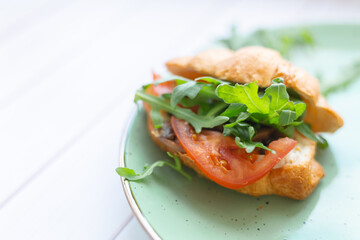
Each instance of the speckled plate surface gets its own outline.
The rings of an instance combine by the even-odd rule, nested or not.
[[[327,101],[344,117],[345,126],[333,135],[325,135],[331,146],[325,150],[318,150],[316,158],[324,167],[326,174],[315,191],[306,200],[298,201],[276,196],[267,196],[256,198],[238,193],[224,188],[196,175],[191,169],[186,170],[194,176],[191,182],[169,168],[157,169],[152,176],[141,182],[131,182],[123,181],[124,188],[133,210],[152,238],[173,239],[357,239],[360,235],[360,186],[360,154],[358,141],[360,132],[360,85],[360,81],[347,90],[330,96]],[[360,25],[323,25],[308,27],[314,35],[317,43],[316,47],[305,52],[296,52],[293,62],[313,73],[321,73],[324,79],[336,79],[346,72],[342,68],[360,57]],[[146,128],[146,115],[140,110],[134,114],[125,134],[121,156],[121,164],[140,172],[145,164],[168,157],[151,141]],[[276,31],[291,31],[290,28]]]

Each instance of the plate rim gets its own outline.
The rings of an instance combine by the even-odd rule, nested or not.
[[[156,240],[161,240],[160,236],[157,233],[144,216],[141,211],[134,197],[128,181],[124,177],[120,177],[123,189],[127,200],[134,214],[147,234],[153,239]],[[131,110],[129,115],[130,115],[122,131],[122,135],[120,143],[120,167],[126,167],[125,164],[125,152],[126,142],[130,128],[135,119],[136,114],[140,110],[135,105]]]
[[[120,177],[122,184],[123,189],[127,200],[134,214],[147,234],[154,240],[161,240],[161,238],[145,217],[142,213],[134,197],[128,180],[127,181],[124,177]],[[272,31],[283,30],[287,30],[296,27],[300,29],[302,28],[331,27],[339,27],[343,26],[350,27],[355,27],[360,28],[360,22],[354,22],[356,21],[348,22],[344,21],[340,22],[329,22],[323,23],[320,22],[316,23],[307,23],[286,25],[271,27],[266,28]],[[120,167],[125,167],[125,149],[129,131],[131,126],[135,119],[135,117],[139,110],[137,106],[131,108],[128,120],[126,122],[122,131],[120,145]]]

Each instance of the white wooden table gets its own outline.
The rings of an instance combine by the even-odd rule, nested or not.
[[[107,1],[63,0],[59,1],[41,0],[26,1],[22,0],[4,1],[0,2],[0,239],[145,239],[149,238],[134,217],[126,201],[119,178],[114,169],[118,166],[120,135],[129,111],[133,106],[132,99],[135,89],[150,80],[151,70],[159,68],[163,62],[172,57],[191,53],[209,44],[214,39],[228,33],[230,24],[235,23],[245,32],[261,27],[269,27],[301,23],[342,22],[360,22],[360,2],[355,0],[321,1],[218,1],[214,0],[200,1]]]

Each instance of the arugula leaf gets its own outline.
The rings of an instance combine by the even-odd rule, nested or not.
[[[294,132],[295,130],[295,126],[291,125],[290,126],[282,127],[277,127],[276,129],[284,134],[289,137],[293,137]]]
[[[242,39],[240,35],[238,33],[237,29],[235,25],[232,25],[231,28],[230,32],[230,36],[224,39],[220,39],[219,42],[223,44],[226,47],[230,49],[235,51],[235,50],[239,49],[242,45]]]
[[[342,75],[334,84],[329,86],[325,88],[322,92],[325,97],[333,93],[343,90],[347,88],[352,84],[359,80],[360,80],[360,60],[359,60],[347,67],[342,71]],[[345,71],[346,75],[344,77],[343,74]]]
[[[231,126],[230,124],[226,125],[224,125],[223,135],[226,136],[234,135],[235,137],[235,141],[238,146],[245,149],[247,153],[251,152],[257,147],[267,150],[272,151],[272,153],[275,153],[260,142],[253,142],[252,139],[255,135],[255,131],[254,127],[247,123],[236,123],[235,125]]]
[[[282,126],[288,125],[290,124],[303,114],[306,109],[305,103],[301,102],[295,103],[290,100],[286,87],[283,83],[283,78],[277,78],[273,80],[273,84],[267,88],[266,88],[264,97],[268,95],[270,102],[270,116],[265,120],[262,121],[266,123],[267,121],[271,124],[276,124]]]
[[[145,93],[144,90],[138,90],[135,95],[135,101],[142,100],[148,103],[152,106],[162,110],[164,110],[172,114],[176,117],[180,119],[184,119],[192,125],[197,133],[201,132],[201,128],[212,128],[216,126],[220,125],[228,121],[230,119],[225,116],[215,116],[217,117],[209,116],[201,116],[196,114],[188,109],[181,108],[177,106],[171,106],[169,102],[164,99],[153,96]]]
[[[275,151],[270,149],[265,146],[260,142],[244,141],[240,141],[242,140],[238,137],[235,137],[235,141],[238,146],[245,149],[247,153],[250,153],[257,147],[270,151],[274,154],[276,153]]]
[[[262,46],[274,49],[280,52],[284,57],[290,58],[293,50],[310,46],[314,46],[315,42],[313,37],[310,31],[306,29],[299,29],[291,33],[281,34],[272,34],[268,31],[264,29],[259,29],[248,35],[242,35],[238,32],[236,27],[232,26],[230,33],[230,36],[224,39],[220,39],[219,42],[226,47],[233,50],[236,50],[242,47],[249,46]]]
[[[291,124],[297,117],[296,112],[289,110],[281,110],[279,116],[279,125],[281,126],[285,126]]]
[[[224,125],[224,127],[231,128],[229,127],[233,127],[238,123],[245,121],[251,114],[247,112],[241,112],[237,117],[234,122],[227,124]]]
[[[205,85],[206,84],[196,82],[194,81],[190,81],[183,84],[179,85],[175,87],[171,96],[171,100],[170,102],[171,106],[175,106],[176,105],[185,97],[189,97],[190,99],[194,99]]]
[[[274,111],[283,109],[288,103],[289,101],[289,96],[287,92],[286,87],[283,83],[283,79],[279,78],[277,78],[273,80],[273,84],[268,87],[265,91],[265,95],[269,97],[270,103],[270,109],[271,109],[273,113]]]
[[[155,162],[148,167],[144,167],[144,171],[140,174],[136,174],[134,170],[132,169],[120,167],[116,168],[116,172],[121,176],[131,181],[135,181],[143,179],[148,176],[152,174],[154,169],[157,167],[161,167],[165,165],[166,165],[172,168],[177,171],[190,181],[193,178],[188,174],[182,170],[181,162],[179,158],[167,152],[168,156],[169,156],[174,159],[175,163],[175,164],[168,161],[161,160]]]
[[[170,96],[171,104],[173,107],[179,103],[183,103],[183,106],[192,106],[197,105],[196,101],[202,103],[212,100],[219,100],[215,93],[215,87],[219,84],[225,82],[218,79],[213,78],[209,77],[204,77],[193,80],[187,79],[180,77],[174,76],[171,80],[175,80],[178,86],[176,86],[171,94],[165,94]],[[197,82],[201,80],[206,80],[210,83]]]
[[[226,116],[230,118],[232,117],[236,117],[241,113],[247,111],[247,108],[245,104],[239,103],[232,103],[234,104],[230,104],[228,108],[222,113],[221,112],[220,116]]]
[[[211,91],[210,89],[205,89],[210,87],[206,86],[204,86],[195,98],[191,99],[189,97],[185,97],[181,99],[179,103],[184,107],[192,107],[198,105],[201,107],[204,105],[211,107],[211,104],[215,102],[221,100],[215,95],[214,90],[215,89],[212,89],[213,93],[211,94],[208,93],[208,90]],[[171,93],[167,94],[163,94],[162,97],[169,100],[171,99]]]
[[[219,85],[216,89],[216,93],[218,97],[224,100],[227,104],[236,103],[242,103],[246,105],[249,113],[260,113],[265,114],[269,113],[269,106],[270,102],[267,96],[259,97],[258,92],[258,86],[255,81],[244,85],[235,84],[237,85],[233,86],[223,84]]]
[[[156,107],[152,107],[152,109],[150,113],[151,118],[155,128],[159,128],[163,126],[163,118],[160,112],[160,111],[161,110]]]
[[[205,82],[213,84],[213,85],[226,84],[230,85],[234,83],[226,81],[211,77],[207,76],[203,77],[200,77],[195,79],[194,81],[198,82],[201,81],[205,81]]]
[[[265,89],[265,94],[261,97],[259,96],[257,84],[254,82],[243,85],[227,86],[229,85],[219,85],[216,90],[217,95],[227,103],[234,104],[245,104],[247,107],[252,119],[256,122],[260,122],[264,124],[273,125],[285,126],[290,124],[303,114],[306,108],[305,104],[301,102],[294,104],[289,98],[286,87],[281,78],[273,79],[273,84]],[[228,112],[223,114],[235,114],[238,110],[240,113],[240,107],[235,105],[230,108]]]
[[[290,102],[288,106],[290,110],[295,111],[296,115],[296,118],[298,118],[302,116],[305,112],[306,108],[306,104],[303,102],[299,102],[295,104],[292,103],[294,102]]]
[[[233,86],[225,85],[219,85],[216,90],[216,94],[227,103],[231,105],[220,115],[229,117],[231,121],[224,125],[223,135],[234,135],[237,139],[236,143],[241,147],[246,149],[249,152],[253,151],[256,146],[267,150],[270,150],[261,143],[252,141],[255,131],[253,127],[247,123],[244,123],[245,120],[274,127],[288,136],[292,136],[294,132],[295,126],[298,126],[302,123],[301,118],[306,108],[306,104],[299,101],[295,103],[291,101],[285,85],[283,83],[283,79],[279,78],[275,78],[272,85],[265,89],[263,96],[261,98],[256,82],[249,83],[244,85],[237,85]],[[232,119],[237,116],[236,120]]]
[[[228,136],[233,135],[239,137],[243,140],[247,141],[251,141],[255,134],[255,130],[254,127],[247,123],[237,123],[233,126],[229,127],[224,126],[223,134],[224,136]]]
[[[299,124],[301,125],[296,126],[297,131],[298,131],[306,137],[318,143],[320,147],[324,148],[328,147],[328,143],[323,137],[319,135],[315,135],[312,131],[310,125],[306,123]]]

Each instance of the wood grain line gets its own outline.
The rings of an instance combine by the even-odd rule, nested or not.
[[[134,217],[133,213],[131,213],[131,214],[122,224],[121,223],[119,227],[109,239],[113,240],[117,238],[126,227],[127,226],[128,226],[131,221]]]
[[[53,15],[69,5],[70,3],[74,3],[75,1],[51,1],[48,3],[43,5],[38,9],[27,14],[21,18],[16,20],[1,32],[0,33],[0,44],[10,40],[14,37],[22,32],[29,27],[44,20],[44,19]]]
[[[15,197],[32,182],[43,172],[47,169],[59,159],[61,155],[70,149],[74,143],[78,142],[88,131],[92,129],[102,121],[107,116],[120,104],[119,99],[122,97],[117,96],[116,99],[106,106],[93,120],[78,134],[74,137],[57,152],[44,164],[26,180],[2,202],[0,204],[0,210],[5,207],[7,203],[8,203]]]

